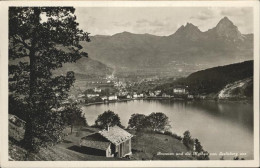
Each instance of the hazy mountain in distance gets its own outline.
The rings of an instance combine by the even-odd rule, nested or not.
[[[66,72],[71,71],[73,71],[76,75],[77,76],[83,78],[89,76],[96,75],[105,77],[106,75],[112,73],[113,69],[100,62],[96,60],[94,60],[90,58],[83,57],[74,63],[67,63],[63,64],[62,68],[59,68],[53,71],[53,73],[58,75],[62,74],[66,74]]]
[[[223,17],[215,27],[205,32],[200,31],[199,28],[191,23],[181,26],[174,34],[167,36],[158,36],[147,34],[136,34],[125,32],[120,33],[110,36],[103,36],[99,35],[91,37],[92,42],[88,43],[82,42],[85,51],[88,52],[90,58],[101,62],[111,67],[115,67],[119,71],[132,71],[143,70],[143,72],[150,71],[157,69],[158,73],[159,74],[167,72],[174,76],[175,75],[186,75],[192,72],[210,67],[229,64],[253,59],[253,34],[246,35],[242,34],[234,24],[227,17]]]
[[[88,76],[94,76],[98,75],[99,76],[104,77],[108,74],[110,75],[113,71],[113,69],[98,61],[85,57],[81,57],[77,62],[73,63],[66,63],[60,68],[56,69],[52,71],[53,75],[67,75],[65,74],[69,71],[73,71],[76,75],[77,79],[80,78],[85,78]],[[13,60],[9,60],[9,65],[15,65],[19,63],[20,62],[29,62],[29,57],[22,57],[24,58],[20,58]]]

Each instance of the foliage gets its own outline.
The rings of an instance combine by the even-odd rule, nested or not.
[[[203,150],[203,146],[202,148],[201,144],[198,139],[195,139],[195,151],[198,152],[202,152]]]
[[[182,141],[185,146],[190,150],[194,151],[196,154],[197,155],[193,155],[198,159],[196,160],[209,160],[209,154],[206,150],[205,152],[199,140],[197,139],[193,139],[191,136],[190,132],[188,130],[186,131],[185,131],[183,135],[184,135]]]
[[[61,103],[68,97],[67,93],[75,80],[74,73],[68,71],[66,75],[56,76],[52,76],[52,71],[58,68],[62,67],[63,63],[70,62],[75,62],[83,56],[87,56],[87,53],[81,52],[82,47],[79,43],[79,40],[89,41],[88,34],[79,29],[76,21],[75,10],[73,7],[9,7],[9,61],[13,60],[19,63],[9,65],[9,86],[10,96],[14,97],[20,107],[26,107],[25,121],[26,121],[24,138],[23,143],[29,151],[35,151],[39,146],[44,145],[49,142],[57,142],[64,127],[64,122],[61,117],[61,113],[57,110],[64,105]],[[16,104],[13,100],[9,106]],[[21,63],[22,57],[25,61]]]
[[[189,131],[188,130],[184,132],[183,136],[183,140],[182,141],[185,146],[189,149],[191,149],[189,150],[193,149],[194,142],[192,138],[191,139],[191,135]]]
[[[19,98],[20,97],[16,97],[12,95],[9,95],[9,103],[8,110],[9,108],[9,113],[12,114],[25,121],[26,119],[26,114],[28,107],[28,105],[22,102]]]
[[[239,156],[237,156],[232,159],[234,160],[246,160],[243,158],[240,159]]]
[[[71,126],[71,133],[72,133],[74,125],[75,126],[87,126],[87,122],[85,117],[83,113],[82,115],[82,109],[80,108],[75,104],[69,104],[64,108],[66,109],[62,110],[62,116],[63,114],[62,118],[63,118],[65,123]]]
[[[194,146],[195,144],[195,151],[198,153],[202,153],[202,155],[198,155],[197,158],[197,160],[209,160],[209,154],[206,150],[205,152],[201,144],[198,139],[195,139]]]
[[[135,128],[139,130],[141,129],[144,130],[148,131],[151,130],[154,132],[163,132],[168,131],[171,127],[169,123],[169,119],[168,118],[165,114],[161,112],[156,112],[158,113],[153,112],[148,116],[146,116],[142,114],[132,114],[131,117],[128,122],[129,128]]]
[[[113,111],[107,110],[109,111],[106,111],[102,114],[100,114],[95,122],[95,124],[96,126],[104,129],[105,128],[108,126],[114,126],[116,125],[121,127],[121,122],[119,117],[117,113],[116,115]]]
[[[37,114],[39,116],[34,118],[32,125],[38,127],[32,129],[32,135],[34,135],[34,143],[39,144],[43,142],[42,146],[46,146],[49,143],[56,143],[62,140],[62,131],[63,131],[65,127],[63,119],[59,116],[61,116],[61,112],[45,111],[47,110],[42,109],[42,111],[39,107],[38,111],[39,110]],[[39,147],[39,145],[38,145],[35,147],[36,151]]]
[[[234,160],[239,160],[239,157],[237,156],[232,159]]]
[[[95,97],[91,98],[87,98],[85,99],[85,103],[90,103],[103,102],[102,98],[98,97]]]
[[[84,94],[95,94],[95,91],[92,89],[88,89],[84,91]]]
[[[182,140],[182,137],[177,135],[178,134],[173,133],[170,131],[165,131],[164,134],[167,135],[168,135],[175,138],[176,139],[180,141]]]
[[[143,123],[146,117],[145,115],[141,114],[132,114],[130,120],[129,118],[128,126],[129,124],[129,128],[134,128],[139,129],[143,127]]]
[[[145,118],[144,124],[143,124],[145,128],[147,128],[151,129],[155,131],[166,131],[170,129],[171,127],[169,123],[169,119],[168,118],[164,113],[160,112],[154,112],[152,113],[148,116]]]
[[[106,88],[103,90],[101,90],[100,96],[109,96],[110,93],[113,93],[112,89]]]

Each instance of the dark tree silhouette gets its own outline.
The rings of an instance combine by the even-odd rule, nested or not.
[[[194,144],[194,143],[193,139],[192,139],[189,131],[187,131],[189,130],[185,131],[183,135],[184,135],[183,138],[182,143],[183,141],[183,143],[188,149],[192,149]]]
[[[203,147],[201,145],[200,141],[197,139],[195,139],[195,144],[194,142],[195,146],[195,151],[198,152],[203,152]]]
[[[205,152],[199,140],[197,138],[194,140],[195,150],[196,152],[201,153],[203,154],[198,156],[197,155],[197,160],[209,160],[209,154],[206,150]],[[223,158],[224,160],[224,157]]]
[[[62,112],[62,116],[63,114],[62,118],[63,118],[65,123],[69,125],[70,125],[71,129],[71,134],[73,131],[73,127],[76,126],[86,126],[87,124],[86,118],[85,117],[83,113],[82,114],[82,110],[81,108],[77,106],[77,104],[73,103],[75,104],[70,104],[66,105],[65,109]]]
[[[132,114],[130,119],[129,120],[128,124],[130,128],[134,128],[138,129],[142,127],[144,123],[146,116],[142,114]]]
[[[154,112],[152,113],[148,116],[146,117],[143,125],[147,128],[152,129],[154,131],[166,131],[170,129],[171,127],[169,123],[169,119],[168,118],[164,113],[160,112],[154,113]]]
[[[9,85],[10,97],[25,104],[26,108],[25,127],[25,134],[23,143],[29,151],[34,150],[40,145],[49,142],[56,142],[60,137],[64,124],[60,116],[61,111],[57,109],[62,107],[62,101],[68,97],[67,93],[75,79],[73,72],[67,72],[67,75],[57,76],[52,76],[52,70],[62,67],[62,64],[68,62],[75,62],[83,56],[87,56],[87,53],[80,52],[82,48],[78,40],[89,41],[88,33],[81,31],[78,27],[74,13],[75,9],[72,7],[9,7],[9,61],[18,62],[9,66]],[[21,58],[26,61],[21,62]]]
[[[100,127],[101,128],[106,128],[108,126],[114,126],[116,125],[122,127],[121,122],[119,116],[112,111],[108,110],[109,111],[106,111],[102,114],[98,116],[97,120],[95,122],[96,126]]]

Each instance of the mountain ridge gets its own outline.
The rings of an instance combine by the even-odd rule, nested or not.
[[[107,35],[97,34],[93,36],[90,37],[103,36],[107,36],[105,37],[114,36],[119,34],[123,34],[126,33],[124,34],[140,35],[148,35],[160,37],[166,37],[171,36],[177,32],[180,28],[188,26],[188,27],[191,26],[195,27],[199,29],[200,32],[204,33],[214,28],[214,27],[212,28],[207,29],[209,30],[202,31],[197,27],[199,26],[194,25],[193,23],[187,22],[186,23],[186,24],[181,25],[175,32],[169,35],[157,35],[149,33],[135,33],[127,31],[119,32],[111,35]],[[228,21],[229,22],[235,26],[233,22],[227,17],[226,16],[224,17],[220,20],[215,27],[218,26],[219,23],[220,25],[220,23]],[[247,33],[244,35],[248,34],[251,35],[254,33]]]
[[[92,36],[91,38],[92,42],[88,43],[81,42],[84,50],[89,53],[89,57],[100,62],[116,69],[119,73],[123,71],[137,73],[137,71],[146,72],[156,71],[153,69],[159,69],[158,72],[154,72],[154,75],[159,75],[165,72],[166,75],[177,76],[186,76],[195,71],[221,65],[225,65],[253,59],[253,34],[245,35],[241,34],[237,27],[228,18],[223,17],[215,27],[204,32],[200,31],[199,28],[191,23],[181,26],[174,34],[167,36],[159,36],[148,34],[136,34],[128,32],[117,33],[111,36]]]

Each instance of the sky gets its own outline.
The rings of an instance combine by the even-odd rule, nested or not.
[[[253,8],[247,7],[178,7],[78,7],[75,12],[80,28],[94,35],[111,35],[125,31],[137,34],[143,34],[145,33],[162,36],[167,36],[172,34],[182,25],[186,25],[187,22],[191,23],[198,27],[203,32],[216,26],[220,19],[226,16],[236,25],[242,34],[253,33]]]

